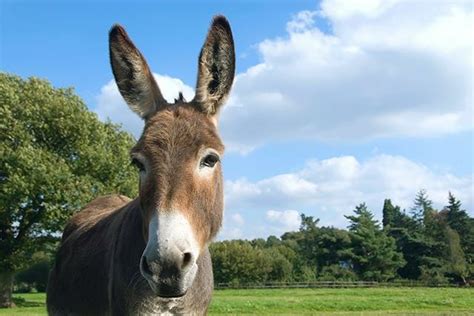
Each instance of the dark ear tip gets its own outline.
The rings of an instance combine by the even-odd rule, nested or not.
[[[120,37],[127,37],[127,35],[125,29],[119,24],[114,24],[111,28],[109,32],[109,37],[111,40]]]
[[[211,27],[214,28],[216,27],[225,29],[226,31],[231,32],[231,29],[230,24],[225,16],[221,15],[218,15],[214,16]]]

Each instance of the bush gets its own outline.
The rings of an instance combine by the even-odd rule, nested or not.
[[[16,290],[23,293],[26,292],[30,292],[33,290],[40,292],[45,292],[47,286],[48,276],[50,268],[50,264],[49,260],[43,260],[34,264],[27,269],[18,273],[15,278],[16,284]]]

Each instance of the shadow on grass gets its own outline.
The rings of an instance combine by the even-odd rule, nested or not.
[[[26,307],[41,307],[45,306],[45,303],[43,302],[29,301],[24,298],[20,297],[14,297],[13,300],[17,308]]]

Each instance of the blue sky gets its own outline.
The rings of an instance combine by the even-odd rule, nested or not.
[[[365,201],[379,217],[385,196],[408,209],[418,189],[425,188],[437,207],[444,205],[449,189],[462,199],[466,208],[473,214],[473,164],[472,69],[472,5],[467,1],[380,1],[352,2],[334,1],[137,1],[133,2],[89,1],[1,1],[0,6],[0,69],[25,77],[34,76],[46,78],[58,87],[72,87],[102,119],[108,117],[136,135],[140,132],[140,120],[127,110],[114,85],[108,59],[107,32],[113,23],[122,24],[147,59],[165,95],[170,98],[180,90],[192,98],[196,74],[197,57],[212,16],[218,13],[226,15],[232,25],[237,55],[237,77],[232,96],[221,114],[221,130],[228,149],[224,162],[226,185],[226,218],[220,238],[249,238],[281,233],[298,227],[298,216],[302,212],[321,218],[321,225],[346,226],[343,214],[349,214],[355,205]]]

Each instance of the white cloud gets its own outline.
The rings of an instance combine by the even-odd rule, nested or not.
[[[137,138],[140,136],[143,128],[143,121],[134,113],[129,109],[119,92],[116,84],[114,80],[110,80],[106,85],[101,88],[100,93],[97,97],[97,105],[94,111],[98,114],[100,119],[105,120],[108,118],[115,123],[119,123],[122,124],[124,129],[132,133]],[[174,98],[178,97],[179,92],[182,92],[186,100],[191,100],[194,96],[194,90],[182,82],[181,80],[171,77],[154,73],[154,76],[159,86],[164,98],[169,102],[174,103]]]
[[[277,220],[286,221],[295,227],[295,222],[288,219],[289,213],[273,211],[277,209],[298,209],[307,214],[321,218],[321,225],[333,225],[344,227],[347,222],[343,215],[348,215],[358,203],[366,202],[375,214],[380,218],[382,205],[385,198],[391,198],[394,203],[408,209],[412,206],[413,200],[417,191],[423,188],[427,190],[436,207],[440,208],[447,204],[447,195],[449,190],[463,202],[467,210],[472,210],[474,205],[473,194],[474,187],[472,175],[468,177],[458,177],[449,173],[432,170],[423,165],[400,156],[394,156],[379,154],[365,161],[359,161],[353,156],[336,157],[324,160],[313,160],[308,162],[303,169],[292,173],[282,174],[254,182],[243,179],[232,181],[226,181],[225,191],[226,209],[232,212],[239,210],[248,210],[256,217],[265,210],[272,209],[265,214],[266,220]],[[296,211],[291,211],[294,217]]]
[[[382,0],[347,1],[343,0],[322,1],[319,11],[300,11],[287,23],[286,36],[262,41],[257,46],[262,62],[237,75],[231,98],[222,112],[220,126],[227,148],[244,154],[265,143],[283,140],[305,139],[354,141],[382,137],[430,137],[471,129],[474,125],[472,112],[473,66],[472,54],[473,22],[473,9],[470,1]],[[142,129],[142,121],[129,111],[118,92],[115,84],[112,80],[102,88],[97,100],[96,111],[102,119],[109,117],[112,121],[120,123],[137,137]],[[194,95],[193,89],[178,79],[154,74],[164,95],[170,102],[181,90],[189,100]],[[324,19],[332,29],[332,34],[323,33],[316,25],[316,19]]]
[[[218,235],[218,240],[233,239],[239,239],[244,237],[244,234],[242,229],[245,222],[244,218],[240,213],[236,212],[227,212],[227,210],[224,214],[223,226],[221,230]]]
[[[237,213],[235,213],[231,215],[231,218],[234,223],[240,226],[244,224],[245,222],[241,214]]]
[[[285,232],[298,230],[301,223],[300,215],[298,211],[294,210],[283,210],[285,211],[268,210],[266,213],[266,219],[272,223],[276,223],[279,225],[278,229],[281,230],[280,234]]]
[[[243,227],[245,223],[244,217],[239,213],[234,211],[230,212],[225,210],[224,215],[224,220],[222,228],[217,237],[219,240],[232,239],[239,239],[248,236],[244,236]]]
[[[236,227],[227,227],[225,224],[217,236],[218,241],[219,240],[225,240],[240,239],[244,238],[243,233],[241,229]]]
[[[338,0],[322,2],[320,11],[301,11],[287,25],[287,36],[263,41],[257,46],[262,62],[238,75],[228,106],[223,109],[221,128],[228,148],[245,153],[264,143],[281,140],[307,139],[351,141],[370,138],[399,136],[424,137],[453,133],[472,128],[472,70],[473,11],[469,1],[419,1],[373,0],[352,2]],[[315,25],[315,19],[325,18],[332,27],[333,34],[324,34]]]

